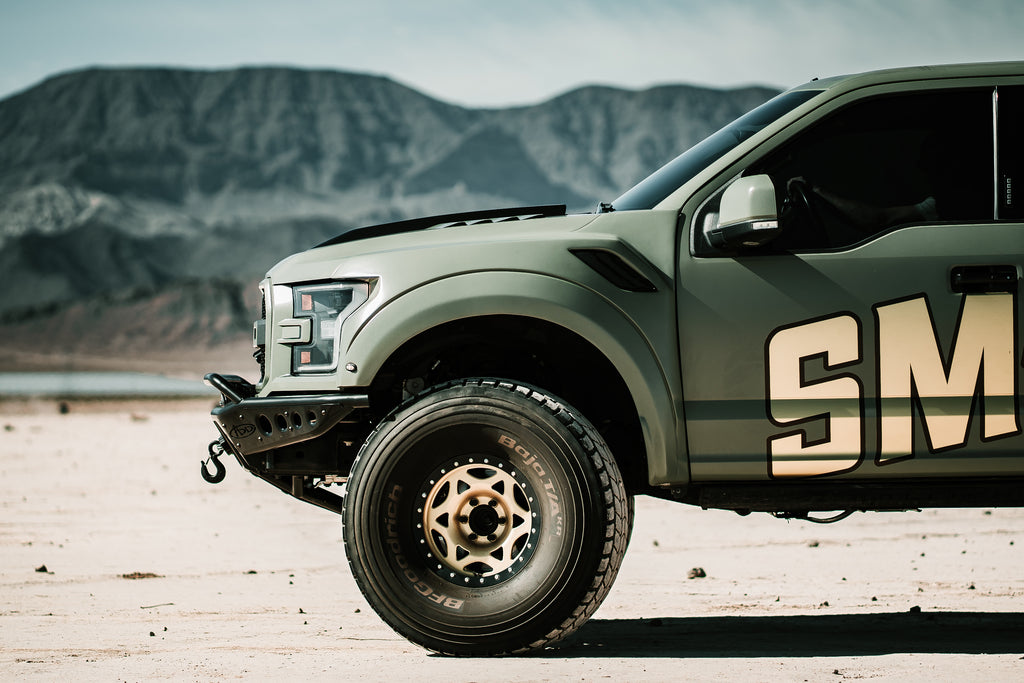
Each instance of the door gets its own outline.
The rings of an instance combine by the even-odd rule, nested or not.
[[[1019,107],[1021,89],[972,88],[865,97],[814,123],[746,167],[744,174],[769,174],[779,199],[781,234],[768,245],[745,253],[720,253],[696,233],[689,250],[681,250],[678,302],[684,404],[693,481],[786,479],[814,477],[895,478],[1024,474],[1024,438],[1021,431],[1021,303],[1017,288],[1024,259],[1024,230],[1018,203],[1011,191],[1022,158]],[[695,228],[714,222],[717,198],[729,181],[701,205],[683,207]],[[994,144],[995,118],[1014,131]]]

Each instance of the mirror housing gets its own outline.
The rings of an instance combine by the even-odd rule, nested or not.
[[[722,196],[717,224],[705,228],[705,237],[712,246],[721,249],[733,250],[761,246],[777,236],[780,232],[774,184],[769,176],[764,174],[738,178],[727,187]]]

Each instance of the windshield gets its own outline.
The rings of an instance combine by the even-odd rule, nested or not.
[[[614,210],[638,210],[651,209],[675,190],[713,162],[769,124],[819,93],[820,91],[805,90],[783,93],[746,114],[692,147],[659,169],[615,200],[610,207]]]

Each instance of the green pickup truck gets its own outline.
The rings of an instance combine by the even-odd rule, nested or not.
[[[644,494],[698,506],[829,522],[856,511],[1024,505],[1024,441],[1021,424],[1023,310],[1018,290],[1024,261],[1024,62],[899,69],[813,81],[778,96],[696,145],[593,214],[567,215],[563,206],[539,206],[446,215],[355,229],[278,263],[261,283],[263,311],[253,330],[260,379],[254,384],[234,375],[207,375],[224,398],[212,414],[219,435],[202,470],[208,481],[224,477],[219,457],[230,454],[249,472],[299,499],[341,514],[350,569],[367,601],[395,631],[433,651],[457,655],[499,655],[537,650],[570,634],[594,613],[612,585],[630,537],[634,495]]]

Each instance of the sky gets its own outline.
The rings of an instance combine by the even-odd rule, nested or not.
[[[494,0],[139,0],[0,0],[0,99],[26,89],[54,74],[94,66],[164,66],[198,68],[228,68],[246,65],[274,65],[334,69],[384,75],[437,98],[464,106],[482,107],[537,103],[578,86],[597,84],[639,89],[670,82],[728,88],[754,84],[785,88],[821,77],[894,66],[979,61],[1024,60],[1024,0]]]

